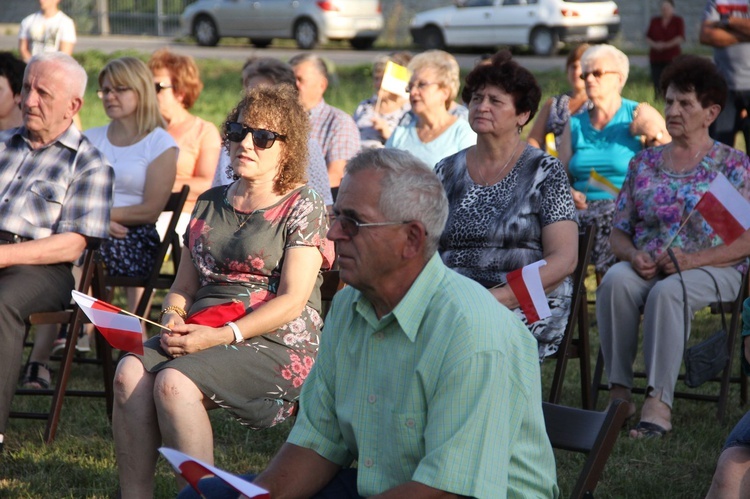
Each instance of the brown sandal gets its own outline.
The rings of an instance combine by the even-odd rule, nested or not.
[[[39,362],[28,362],[24,370],[24,374],[21,381],[21,387],[28,389],[49,389],[51,381],[52,371],[47,364]],[[46,372],[42,371],[43,368]]]

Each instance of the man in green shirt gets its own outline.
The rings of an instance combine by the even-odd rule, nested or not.
[[[478,284],[446,268],[435,251],[449,211],[441,183],[430,169],[408,152],[381,148],[361,153],[349,162],[334,208],[335,217],[327,237],[335,242],[341,279],[349,285],[336,295],[326,323],[318,358],[303,387],[298,419],[285,445],[254,483],[269,490],[274,499],[293,497],[339,498],[380,497],[436,498],[466,496],[481,498],[558,496],[554,457],[545,430],[541,404],[541,384],[536,341],[522,323]],[[233,497],[223,493],[208,480],[200,483],[205,497]],[[356,459],[357,469],[349,468]]]

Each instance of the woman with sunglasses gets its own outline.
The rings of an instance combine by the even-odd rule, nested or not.
[[[115,171],[113,206],[110,215],[110,238],[102,243],[99,251],[107,274],[119,276],[144,276],[151,272],[160,240],[155,224],[170,195],[175,176],[178,151],[175,143],[164,128],[164,122],[159,113],[152,76],[146,65],[137,58],[123,57],[109,62],[98,75],[99,93],[106,114],[112,120],[108,125],[87,130],[84,134],[105,156]],[[65,337],[55,340],[56,327],[38,328],[33,351],[22,379],[22,386],[29,388],[48,388],[51,375],[47,364],[51,350],[64,347]],[[127,288],[127,308],[134,311],[143,288]],[[83,336],[77,349],[88,351],[88,336]]]
[[[597,228],[592,256],[592,261],[598,274],[603,275],[616,261],[609,244],[615,198],[624,180],[630,159],[646,145],[651,146],[671,141],[662,116],[651,106],[623,98],[621,94],[629,74],[629,61],[626,55],[611,45],[603,44],[589,47],[581,57],[582,77],[590,103],[589,110],[571,117],[561,136],[559,156],[572,178],[573,196],[582,226],[596,224]]]
[[[194,115],[189,111],[198,99],[203,88],[198,67],[192,57],[174,53],[165,48],[153,53],[148,63],[154,79],[160,113],[167,124],[166,130],[175,140],[180,149],[177,161],[177,173],[173,191],[179,191],[185,184],[191,188],[177,227],[177,234],[184,234],[197,197],[210,187],[219,158],[221,147],[221,137],[215,125]],[[156,227],[161,231],[166,230],[170,217],[165,214],[159,220]]]
[[[297,92],[290,85],[262,86],[250,90],[228,117],[223,129],[235,180],[231,185],[211,188],[198,198],[184,243],[183,256],[174,284],[164,300],[160,322],[171,329],[145,343],[143,356],[127,355],[120,363],[116,372],[113,424],[122,498],[152,497],[157,450],[161,443],[213,464],[213,436],[208,411],[221,407],[248,428],[259,429],[273,426],[291,415],[302,385],[316,357],[321,327],[320,302],[321,270],[331,267],[334,245],[325,238],[328,226],[324,203],[319,193],[304,185],[309,127],[308,117],[298,101]]]

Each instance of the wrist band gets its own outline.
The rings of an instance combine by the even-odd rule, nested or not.
[[[159,318],[160,323],[165,315],[170,312],[174,312],[184,320],[185,320],[187,316],[187,312],[181,307],[174,305],[170,305],[161,310]]]
[[[245,339],[242,334],[239,328],[235,323],[230,321],[225,324],[225,326],[229,326],[232,331],[234,335],[234,340],[231,344],[236,344],[241,342]]]

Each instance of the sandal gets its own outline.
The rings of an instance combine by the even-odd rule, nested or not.
[[[21,381],[21,387],[28,389],[49,389],[51,381],[52,371],[46,364],[39,362],[28,362],[24,370],[24,374]],[[46,371],[42,371],[43,368]]]
[[[635,436],[631,434],[630,438],[635,440],[646,439],[659,439],[667,435],[667,433],[670,431],[660,425],[653,423],[644,421],[640,421],[632,430],[636,432]]]

